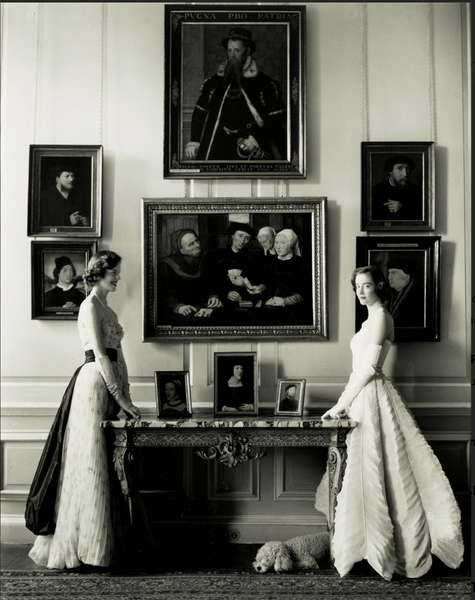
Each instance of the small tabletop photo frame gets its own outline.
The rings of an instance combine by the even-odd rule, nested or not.
[[[257,352],[236,352],[224,353],[220,352],[214,354],[214,380],[215,384],[214,411],[215,416],[220,416],[244,418],[250,416],[258,415],[258,401]]]
[[[283,378],[278,380],[274,415],[279,416],[286,416],[301,417],[303,414],[304,401],[305,395],[306,379],[294,378]]]
[[[177,419],[190,417],[192,414],[191,391],[188,371],[155,371],[154,374],[158,418],[166,418]]]

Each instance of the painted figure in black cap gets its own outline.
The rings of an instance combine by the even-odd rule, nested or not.
[[[85,298],[84,293],[76,288],[76,270],[70,258],[66,256],[55,258],[55,267],[53,271],[53,275],[56,285],[55,287],[45,293],[44,297],[45,301],[45,307],[53,307],[70,308],[79,307]]]
[[[281,90],[278,82],[261,72],[252,56],[257,48],[252,38],[252,31],[235,26],[221,42],[227,53],[227,58],[218,68],[217,73],[204,82],[199,99],[193,113],[191,127],[191,140],[185,147],[185,158],[193,160],[232,161],[255,160],[286,160],[286,111],[281,96]]]
[[[423,290],[417,282],[415,277],[417,269],[417,264],[413,261],[401,257],[388,261],[388,280],[390,288],[390,296],[387,307],[389,312],[392,316],[396,327],[424,327],[424,299]]]
[[[72,226],[89,227],[91,220],[91,212],[90,203],[78,189],[76,185],[76,170],[72,165],[64,164],[58,164],[52,171],[52,181],[50,186],[41,191],[40,216],[40,225],[49,227],[62,226]]]
[[[413,160],[409,155],[400,154],[388,158],[384,164],[384,171],[390,175],[387,179],[375,185],[372,190],[371,215],[372,220],[423,220],[421,188],[409,181],[411,172],[416,168]]]
[[[247,246],[251,240],[256,237],[256,233],[252,227],[246,223],[236,222],[231,222],[228,229],[230,236],[230,243],[226,248],[217,250],[213,258],[213,265],[212,269],[219,292],[219,296],[228,303],[237,303],[243,300],[253,299],[248,292],[246,286],[245,277],[252,284],[255,277],[252,261],[253,256],[248,251]]]

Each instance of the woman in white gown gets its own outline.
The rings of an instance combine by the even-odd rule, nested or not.
[[[390,580],[394,572],[410,578],[416,578],[425,574],[431,566],[433,553],[451,568],[459,568],[463,557],[463,547],[460,511],[449,483],[436,456],[422,434],[405,402],[381,370],[394,338],[393,319],[383,305],[388,289],[383,275],[375,266],[357,268],[352,277],[352,284],[360,303],[368,308],[368,318],[352,339],[350,344],[353,355],[353,370],[348,384],[336,405],[321,417],[334,420],[345,414],[359,424],[347,437],[348,459],[341,490],[337,498],[332,549],[336,568],[342,577],[348,573],[355,563],[364,559],[385,579]],[[328,472],[317,490],[315,507],[328,515]]]
[[[104,567],[110,564],[114,548],[110,501],[108,454],[106,446],[105,430],[100,428],[100,422],[117,414],[121,408],[133,419],[140,419],[140,410],[132,404],[129,392],[127,369],[120,345],[124,333],[116,314],[106,303],[109,292],[115,292],[120,279],[121,257],[110,251],[102,251],[91,257],[84,280],[92,291],[80,306],[78,321],[80,339],[86,353],[86,361],[76,373],[66,393],[47,442],[30,491],[25,515],[27,526],[35,533],[39,534],[29,555],[37,564],[58,569],[79,567],[81,563]]]

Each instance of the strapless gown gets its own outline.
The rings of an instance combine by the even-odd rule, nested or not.
[[[57,494],[55,506],[56,528],[53,535],[38,535],[29,555],[37,564],[58,569],[79,567],[82,563],[104,567],[110,564],[114,548],[114,539],[111,516],[108,455],[105,432],[99,423],[117,412],[117,408],[94,361],[83,366],[76,380],[64,440]],[[94,302],[99,313],[101,330],[105,347],[118,349],[124,334],[113,309],[104,310],[95,298],[89,297],[83,303]],[[90,348],[90,342],[80,309],[78,323],[81,342],[85,351]],[[112,362],[118,386],[122,386],[122,370],[118,363]]]
[[[425,439],[404,400],[381,370],[392,343],[387,339],[382,347],[375,374],[357,395],[347,412],[350,418],[360,423],[347,437],[348,458],[341,490],[337,498],[332,547],[336,568],[341,576],[347,575],[354,563],[365,559],[384,578],[390,580],[394,572],[410,578],[420,577],[431,568],[433,553],[451,568],[459,567],[463,557],[463,547],[460,510],[448,480],[435,454]],[[369,331],[363,327],[352,339],[353,369],[358,368],[364,359],[369,341]],[[316,493],[316,508],[328,516],[328,473],[326,473]]]

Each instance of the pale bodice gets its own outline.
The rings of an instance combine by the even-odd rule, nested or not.
[[[352,337],[350,344],[353,360],[352,366],[353,370],[364,366],[366,359],[366,353],[367,347],[370,342],[370,329],[363,327]],[[383,343],[381,351],[376,365],[371,365],[377,370],[382,370],[383,365],[391,347],[391,342],[387,338]]]
[[[81,305],[78,318],[79,335],[81,343],[85,351],[92,348],[92,340],[85,323],[81,316],[81,308],[87,301],[93,304],[99,316],[102,335],[105,348],[112,348],[117,349],[120,345],[120,343],[124,336],[123,327],[119,324],[117,314],[109,307],[106,309],[94,295],[90,295]]]

